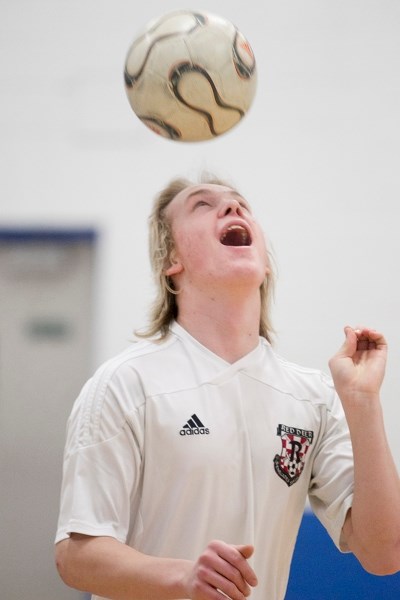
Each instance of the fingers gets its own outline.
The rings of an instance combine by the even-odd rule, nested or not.
[[[208,598],[214,600],[221,599],[225,595],[234,600],[243,600],[250,595],[251,587],[257,585],[257,578],[247,559],[253,554],[253,547],[248,545],[238,546],[229,545],[220,541],[213,541],[207,547],[196,563],[193,584],[193,592],[192,598]]]
[[[352,345],[356,344],[356,350],[362,351],[374,349],[380,346],[386,346],[386,341],[382,333],[370,328],[362,327],[353,328],[347,325],[344,330],[346,337],[346,341]]]
[[[258,584],[256,575],[246,559],[250,558],[254,551],[254,547],[250,545],[232,546],[226,545],[224,544],[220,549],[220,556],[230,565],[239,572],[243,580],[250,586],[255,586]]]
[[[364,355],[365,352],[370,351],[377,351],[380,355],[385,355],[387,350],[387,344],[383,334],[373,329],[365,327],[356,327],[346,326],[344,329],[345,339],[342,345],[335,355],[330,359],[329,364],[331,371],[343,360],[353,359],[357,356]]]
[[[254,552],[254,547],[251,545],[237,545],[239,546],[234,546],[242,555],[243,557],[247,559],[251,557]]]

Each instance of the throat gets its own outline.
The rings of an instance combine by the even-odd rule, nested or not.
[[[259,302],[240,308],[234,302],[230,308],[225,304],[214,302],[214,306],[206,308],[198,306],[195,310],[193,306],[187,310],[178,309],[178,323],[194,338],[210,351],[231,364],[248,354],[258,346],[259,340],[260,306]]]

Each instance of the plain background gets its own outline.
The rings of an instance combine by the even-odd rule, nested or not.
[[[368,325],[385,332],[390,348],[383,403],[389,440],[397,463],[400,467],[399,369],[400,359],[399,282],[400,110],[400,3],[396,0],[251,0],[245,3],[234,0],[197,1],[195,5],[164,0],[148,0],[144,3],[123,0],[0,0],[0,166],[0,226],[94,227],[100,233],[96,274],[95,331],[91,361],[93,368],[126,346],[134,329],[145,324],[153,290],[147,254],[147,219],[153,197],[175,175],[194,177],[204,168],[232,181],[249,200],[264,229],[275,258],[278,279],[273,314],[278,352],[293,362],[328,370],[327,361],[343,341],[343,325]],[[231,19],[247,37],[255,53],[258,69],[258,89],[254,104],[243,122],[228,134],[210,142],[183,144],[161,139],[144,127],[130,109],[123,86],[123,65],[129,45],[150,19],[177,8],[205,9]]]

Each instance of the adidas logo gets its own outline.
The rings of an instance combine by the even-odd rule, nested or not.
[[[191,435],[202,435],[210,433],[209,429],[205,427],[195,413],[191,417],[179,432],[180,436]]]

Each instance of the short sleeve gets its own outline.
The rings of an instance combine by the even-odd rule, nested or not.
[[[133,526],[132,511],[141,477],[144,399],[134,371],[126,368],[120,368],[116,371],[109,366],[102,369],[84,387],[73,408],[68,424],[64,457],[59,519],[55,543],[68,537],[72,532],[95,536],[111,536],[125,543]]]
[[[342,528],[348,511],[352,504],[354,484],[353,454],[349,431],[342,406],[339,397],[331,385],[329,401],[326,406],[321,407],[324,426],[317,453],[314,459],[312,475],[309,491],[309,498],[312,509],[331,537],[338,549],[344,552],[349,550],[340,543]]]

